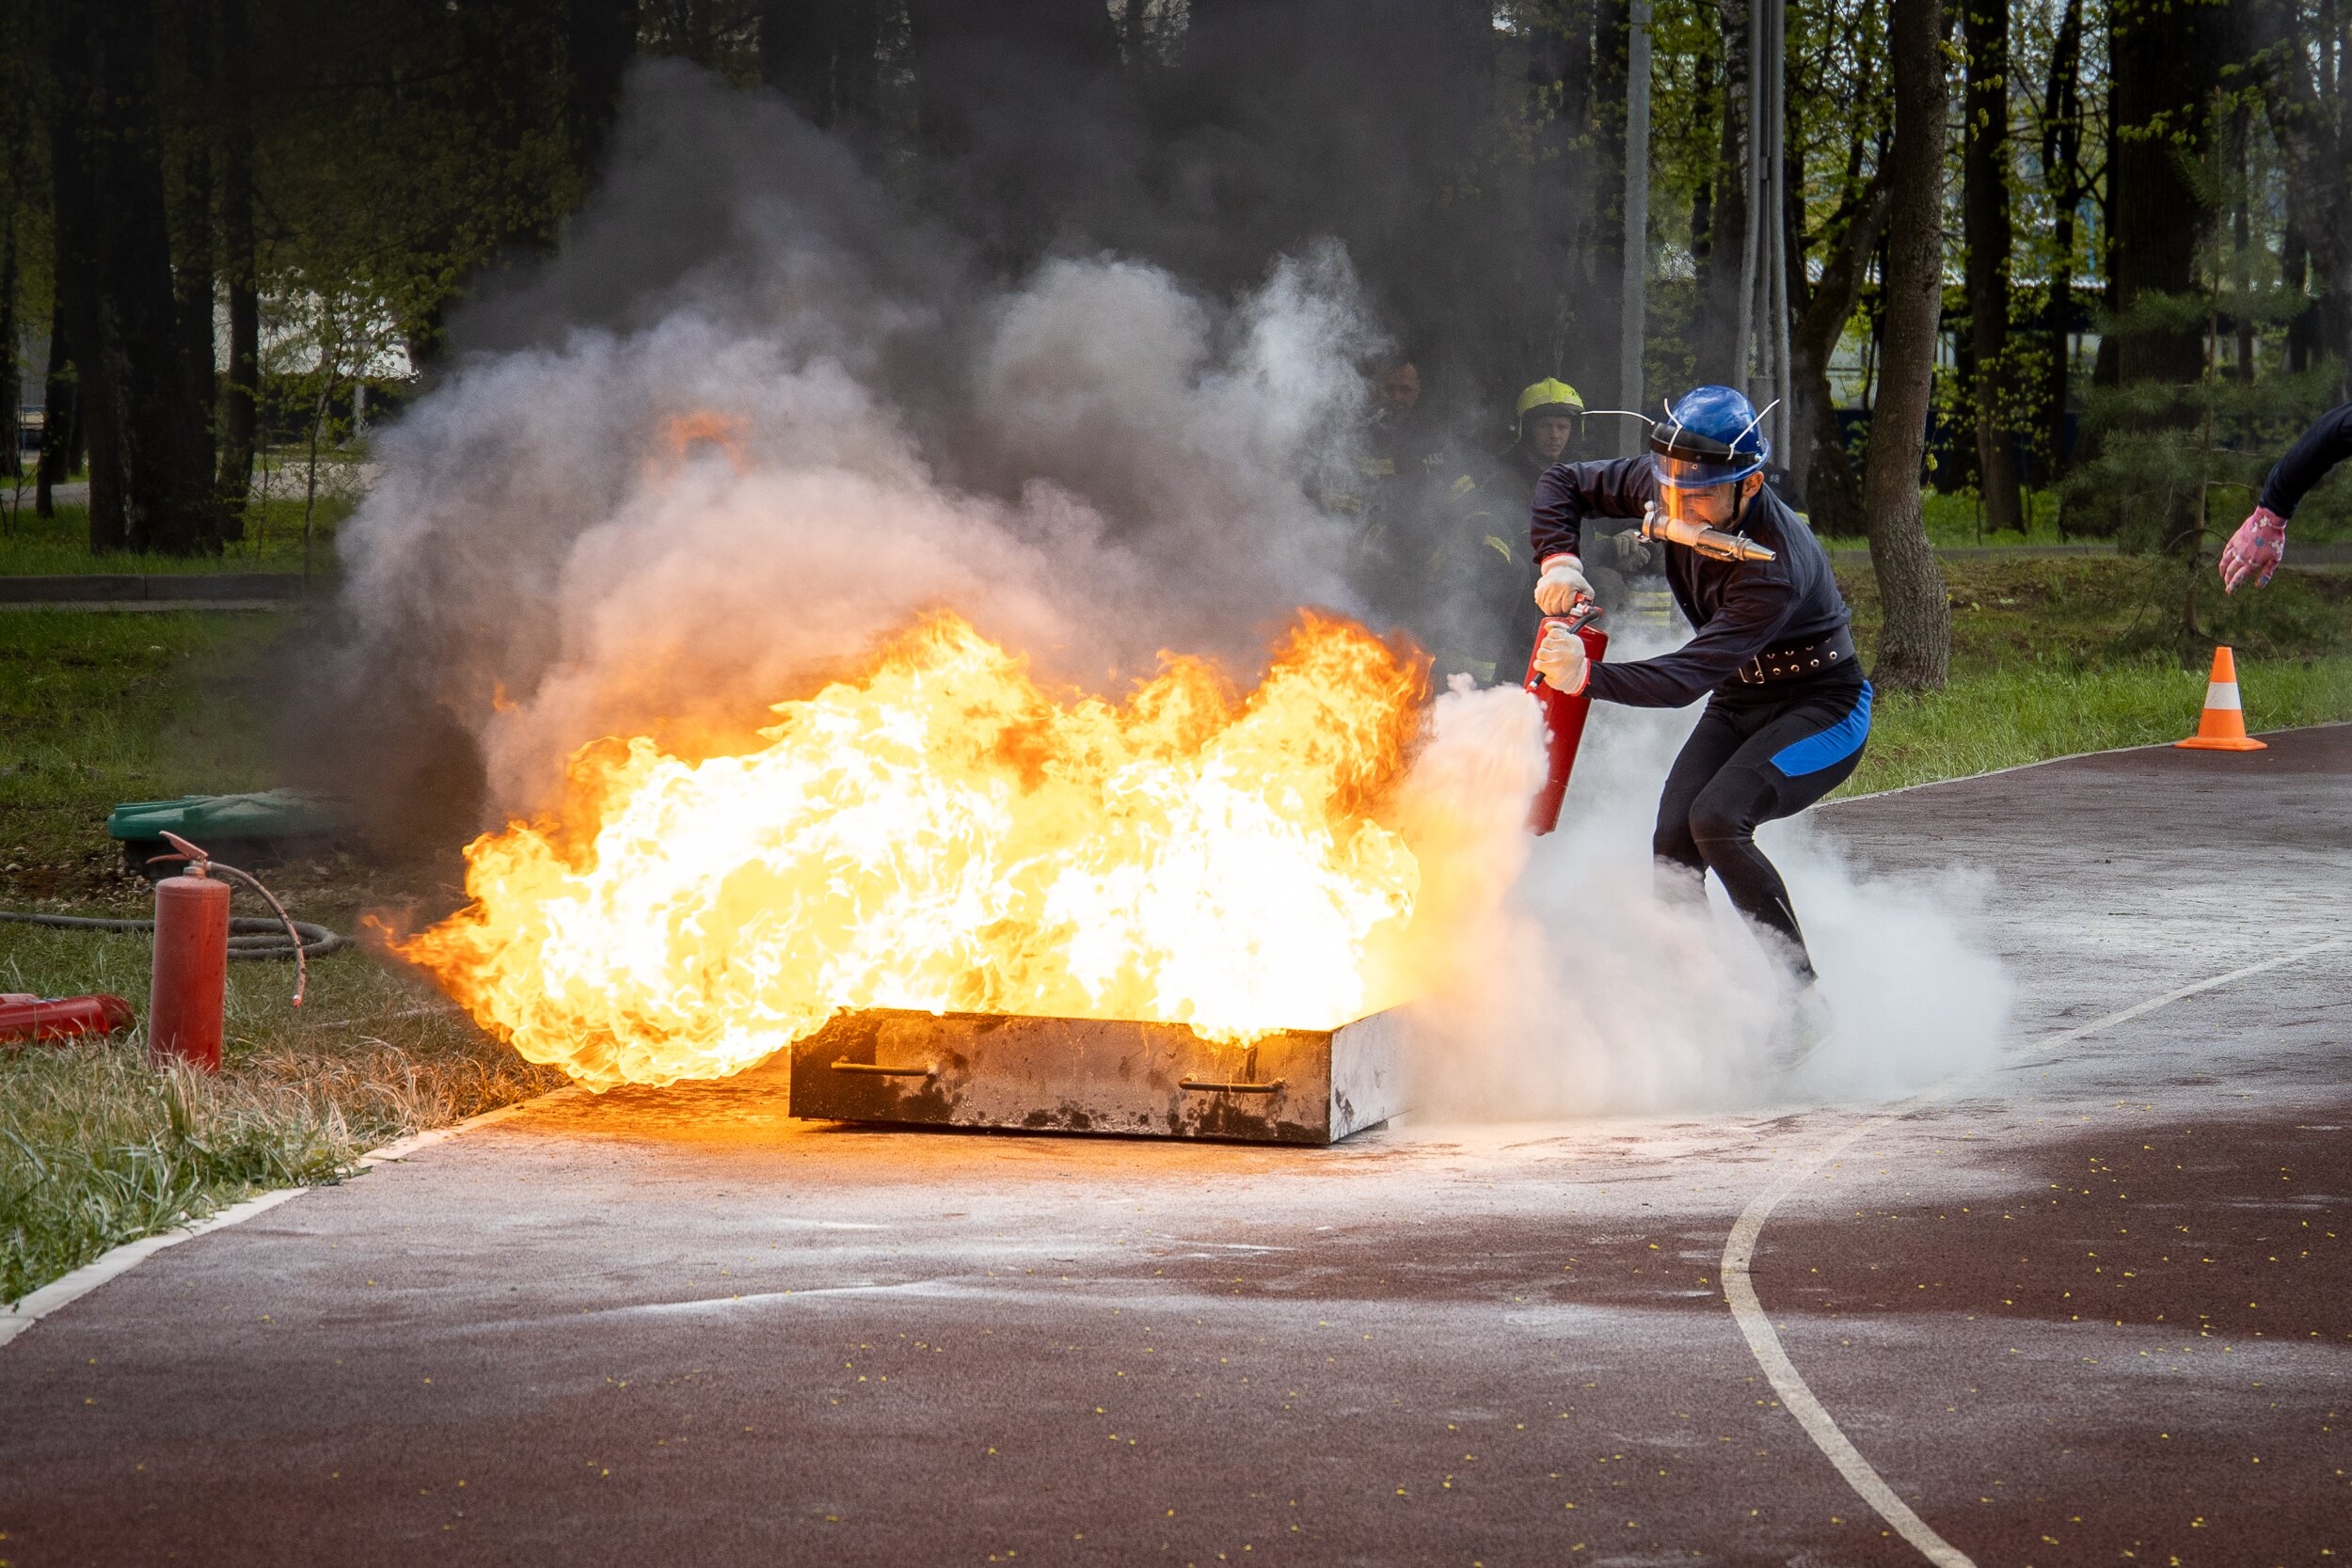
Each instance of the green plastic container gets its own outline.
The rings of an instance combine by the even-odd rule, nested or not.
[[[172,800],[119,803],[105,823],[108,835],[121,844],[126,864],[151,879],[176,874],[179,864],[150,865],[150,858],[173,852],[162,834],[168,831],[204,848],[212,856],[229,864],[265,864],[328,851],[354,832],[350,806],[333,797],[289,788],[243,794],[186,796]]]

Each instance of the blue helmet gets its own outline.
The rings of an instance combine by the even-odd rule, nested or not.
[[[1672,488],[1703,488],[1739,481],[1761,469],[1770,454],[1770,443],[1761,431],[1759,419],[1747,397],[1730,387],[1712,385],[1696,388],[1672,407],[1666,419],[1652,425],[1649,442],[1660,483]]]

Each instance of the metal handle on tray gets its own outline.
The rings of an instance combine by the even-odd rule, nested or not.
[[[1249,1094],[1274,1094],[1281,1091],[1286,1084],[1285,1078],[1260,1083],[1200,1080],[1187,1078],[1180,1081],[1180,1088],[1198,1092],[1225,1092]]]
[[[830,1064],[833,1071],[877,1076],[902,1076],[930,1078],[938,1074],[934,1064],[903,1067],[836,1060]]]

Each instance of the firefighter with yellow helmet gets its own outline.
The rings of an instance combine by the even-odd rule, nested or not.
[[[1551,466],[1580,456],[1586,431],[1585,404],[1575,387],[1556,377],[1547,377],[1523,388],[1515,403],[1515,442],[1497,456],[1480,485],[1475,533],[1481,544],[1481,599],[1494,606],[1488,617],[1501,636],[1493,679],[1513,680],[1524,668],[1538,626],[1532,596],[1536,566],[1519,534],[1517,517],[1530,506],[1539,480]],[[1655,578],[1661,564],[1657,546],[1642,538],[1637,524],[1614,529],[1613,519],[1596,531],[1584,567],[1602,610],[1621,614],[1642,597],[1634,583]]]

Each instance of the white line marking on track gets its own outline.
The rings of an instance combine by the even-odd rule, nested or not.
[[[1940,1568],[1975,1568],[1973,1560],[1921,1520],[1853,1446],[1791,1363],[1755,1291],[1749,1268],[1764,1226],[1775,1208],[1831,1160],[1871,1132],[1941,1097],[1956,1085],[1947,1083],[1909,1098],[1867,1117],[1818,1148],[1747,1206],[1727,1236],[1720,1274],[1727,1305],[1753,1354],[1785,1407],[1856,1493],[1904,1540]],[[2029,1060],[2084,1037],[2128,1022],[2177,1001],[2347,945],[2344,939],[2330,939],[2181,987],[2082,1025],[2047,1035],[2006,1055],[2009,1063]]]
[[[4,1346],[46,1317],[123,1274],[156,1252],[215,1230],[238,1225],[310,1190],[304,1186],[268,1191],[217,1212],[201,1220],[119,1245],[90,1262],[0,1309],[0,1346]],[[580,1091],[568,1085],[527,1101],[491,1110],[443,1128],[426,1131],[389,1144],[361,1157],[357,1164],[363,1169],[396,1161],[466,1132],[509,1118],[526,1108]]]

